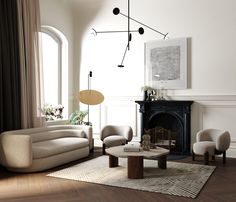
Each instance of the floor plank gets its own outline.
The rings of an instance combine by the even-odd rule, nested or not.
[[[50,177],[46,177],[46,174],[56,170],[70,166],[101,155],[101,148],[95,148],[95,152],[87,158],[62,166],[43,172],[38,173],[24,174],[15,173],[7,171],[4,167],[0,167],[0,201],[9,202],[32,202],[30,201],[39,202],[43,201],[58,202],[72,202],[76,201],[87,202],[128,202],[132,201],[139,202],[173,202],[171,201],[178,202],[193,201],[192,199],[181,197],[135,190],[114,187],[89,183],[74,181]],[[217,167],[213,174],[208,181],[199,195],[194,201],[205,201],[210,202],[225,201],[230,202],[236,201],[236,159],[228,158],[225,165],[222,164],[222,159],[216,158],[214,162],[210,161],[210,165],[216,165]],[[193,163],[190,157],[178,161],[180,162]],[[199,164],[203,164],[203,159],[198,158],[194,163]]]

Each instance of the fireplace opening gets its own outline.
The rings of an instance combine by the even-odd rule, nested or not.
[[[179,155],[186,155],[190,154],[190,150],[191,124],[190,126],[191,120],[191,106],[194,101],[178,100],[160,100],[156,101],[134,101],[140,105],[139,111],[141,114],[141,141],[142,139],[142,135],[146,133],[146,130],[149,130],[149,134],[151,131],[151,142],[159,146],[168,148],[170,150],[170,154]]]
[[[183,125],[179,117],[169,113],[158,113],[152,117],[148,123],[149,135],[150,133],[151,139],[151,143],[152,143],[156,146],[158,146],[169,149],[171,154],[175,154],[182,153],[183,143],[183,133],[184,133],[183,129]]]

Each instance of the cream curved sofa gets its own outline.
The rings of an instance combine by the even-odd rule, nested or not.
[[[41,171],[60,165],[82,158],[88,156],[93,147],[92,132],[92,126],[72,125],[58,125],[56,126],[50,126],[37,128],[25,129],[3,132],[0,136],[0,163],[4,166],[9,170],[17,172],[34,172]]]

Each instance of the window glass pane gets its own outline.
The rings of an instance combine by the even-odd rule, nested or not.
[[[58,77],[59,71],[58,64],[59,58],[58,52],[59,54],[59,45],[57,41],[49,35],[45,33],[42,33],[43,59],[43,63],[44,83],[44,89],[45,103],[55,106],[59,104],[58,101],[58,90],[59,92],[58,85]]]

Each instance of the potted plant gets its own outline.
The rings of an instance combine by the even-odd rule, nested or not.
[[[46,121],[50,121],[63,119],[63,116],[62,115],[64,107],[61,105],[54,106],[50,104],[44,104],[44,105],[41,109],[41,111],[44,116],[46,120]]]
[[[69,118],[69,124],[76,125],[82,125],[86,123],[85,121],[84,123],[84,119],[88,114],[88,110],[82,111],[77,110],[71,114]]]
[[[155,88],[153,88],[149,86],[144,86],[141,88],[141,92],[142,90],[144,92],[144,96],[143,100],[146,101],[150,101],[151,100],[150,96],[152,93],[154,89]]]

